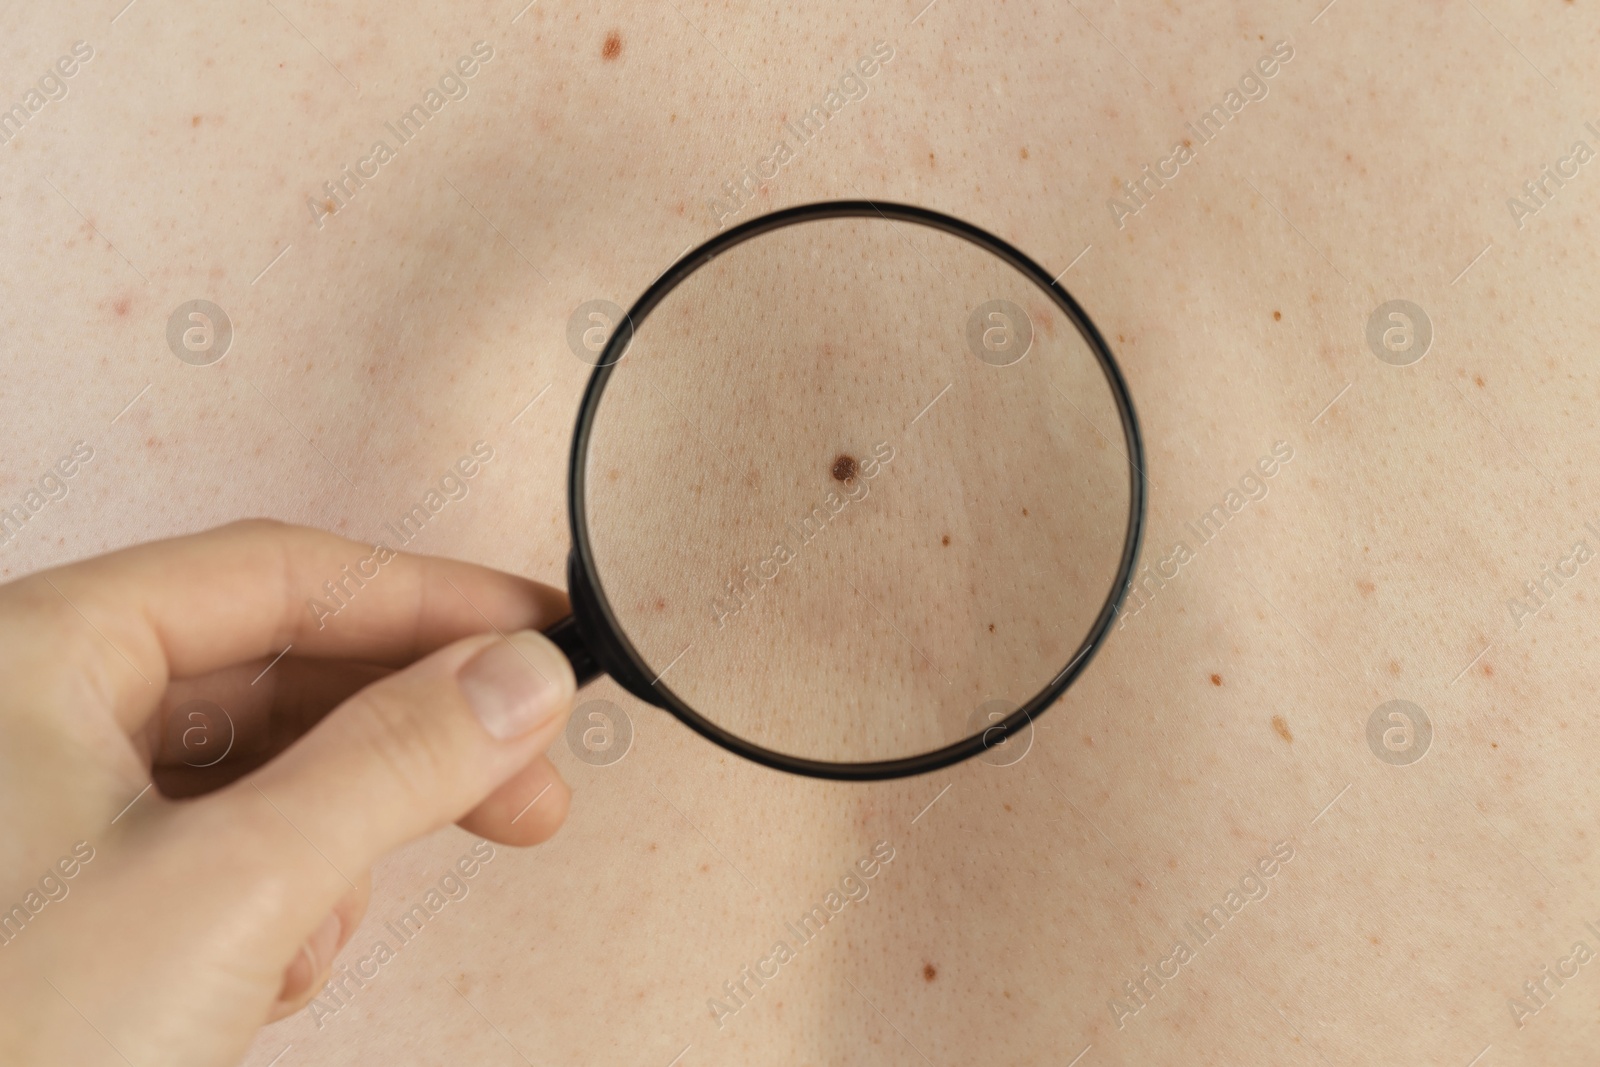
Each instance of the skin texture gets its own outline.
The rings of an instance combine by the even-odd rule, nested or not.
[[[568,317],[588,299],[626,304],[719,220],[705,200],[769,155],[781,129],[883,39],[895,58],[728,223],[785,205],[864,194],[945,209],[1014,242],[1062,279],[1117,351],[1145,428],[1151,496],[1144,561],[1164,574],[1009,768],[975,762],[921,779],[860,787],[783,777],[724,753],[603,681],[582,693],[623,707],[635,733],[621,762],[591,767],[558,740],[551,759],[574,787],[572,817],[549,845],[497,858],[337,1012],[297,1015],[262,1032],[246,1063],[451,1062],[913,1063],[1158,1062],[1580,1063],[1600,1038],[1592,1007],[1600,964],[1570,964],[1575,941],[1600,954],[1596,812],[1590,567],[1556,583],[1543,568],[1595,548],[1595,261],[1590,163],[1532,200],[1523,185],[1588,141],[1600,17],[1576,4],[1161,4],[821,6],[561,5],[239,6],[197,20],[144,0],[122,14],[69,3],[15,13],[1,49],[12,95],[82,38],[98,53],[0,154],[6,502],[83,440],[96,454],[0,557],[5,576],[255,514],[375,540],[480,440],[494,455],[408,548],[563,584],[565,448],[587,369],[566,346]],[[306,203],[480,39],[495,49],[469,85],[319,228]],[[720,1026],[708,1004],[882,840],[895,850],[868,887]],[[366,924],[340,961],[357,959],[472,846],[448,828],[377,864]],[[197,297],[224,306],[236,331],[224,360],[194,368],[167,349],[167,317]],[[1373,310],[1398,298],[1424,308],[1434,337],[1420,363],[1392,367],[1368,347]],[[1374,755],[1367,720],[1396,698],[1423,708],[1433,727],[1426,757],[1403,767]],[[1211,141],[1187,130],[1283,40],[1294,52]],[[1186,931],[1269,858],[1274,872],[1207,944]],[[1194,156],[1141,206],[1123,189],[1187,138]],[[1154,974],[1182,938],[1194,955],[1157,989]],[[1143,978],[1148,1006],[1121,1015],[1108,1003]],[[1219,506],[1222,531],[1207,540],[1190,528]],[[88,1041],[80,1063],[122,1062]]]

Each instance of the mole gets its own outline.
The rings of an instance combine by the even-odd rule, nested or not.
[[[942,536],[941,542],[943,546],[948,546],[950,543],[950,538],[948,534]]]
[[[1270,721],[1274,729],[1283,740],[1288,743],[1292,743],[1293,737],[1286,721],[1282,715],[1274,715]]]
[[[622,51],[622,43],[620,35],[617,31],[613,30],[606,36],[602,48],[602,57],[608,61],[616,59]]]
[[[1223,685],[1223,680],[1220,674],[1214,673],[1210,675],[1210,680],[1213,685],[1219,687]]]
[[[1282,313],[1278,310],[1274,310],[1273,315],[1274,321],[1281,321],[1282,317]]]
[[[831,467],[832,478],[844,484],[855,478],[858,471],[858,465],[855,458],[846,453],[840,453],[834,460]]]
[[[937,978],[937,967],[931,963],[925,963],[923,970],[923,977],[926,982],[932,982]]]

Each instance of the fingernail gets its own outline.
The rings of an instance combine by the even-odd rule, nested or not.
[[[518,647],[534,635],[524,632],[492,643],[463,665],[458,674],[458,681],[469,705],[485,729],[498,740],[508,740],[525,735],[549,721],[558,709],[560,689],[549,668],[535,665],[541,657],[538,647]]]

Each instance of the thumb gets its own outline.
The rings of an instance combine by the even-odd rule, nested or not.
[[[538,632],[520,631],[509,635],[483,634],[460,640],[369,686],[348,699],[280,757],[229,788],[242,792],[241,801],[260,803],[259,791],[320,855],[346,879],[404,843],[460,819],[549,747],[565,726],[576,687],[572,667],[554,644]]]

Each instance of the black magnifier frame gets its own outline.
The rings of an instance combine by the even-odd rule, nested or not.
[[[914,206],[871,200],[844,200],[808,204],[760,216],[719,234],[680,258],[639,297],[609,337],[583,395],[574,433],[569,472],[568,507],[572,541],[567,570],[572,614],[545,632],[570,659],[580,687],[604,672],[643,701],[668,711],[687,726],[724,749],[770,768],[817,778],[856,781],[893,779],[935,771],[990,749],[991,735],[1010,736],[1039,716],[1071,685],[1102,645],[1129,590],[1142,539],[1145,515],[1146,484],[1141,434],[1126,382],[1103,336],[1074,298],[1035,262],[1006,241],[957,218]],[[605,386],[640,325],[667,295],[695,271],[735,246],[769,232],[801,223],[840,218],[873,218],[928,227],[963,239],[999,257],[1048,293],[1094,352],[1112,392],[1121,417],[1129,469],[1130,502],[1121,564],[1100,612],[1079,649],[1052,682],[1005,719],[974,736],[927,753],[892,760],[840,763],[797,757],[758,746],[705,719],[661,681],[630,642],[606,598],[596,572],[585,511],[585,470],[590,436]]]

